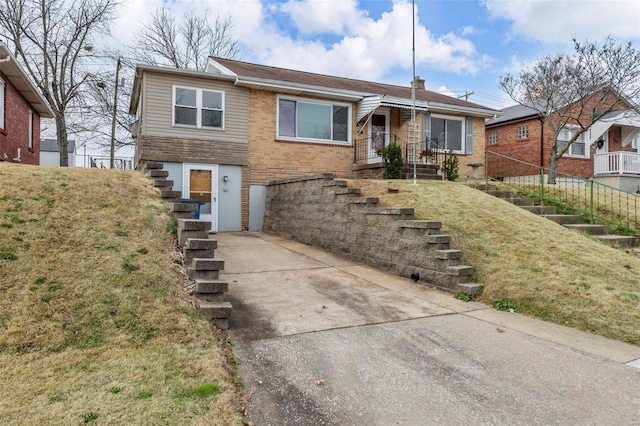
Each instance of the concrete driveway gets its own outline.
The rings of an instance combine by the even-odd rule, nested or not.
[[[458,301],[450,295],[304,245],[262,233],[222,233],[215,236],[218,241],[217,257],[226,260],[222,278],[230,282],[228,295],[234,307],[230,327],[246,391],[250,395],[249,416],[255,425],[382,425],[557,424],[640,425],[640,348],[515,314],[499,312],[483,304]]]

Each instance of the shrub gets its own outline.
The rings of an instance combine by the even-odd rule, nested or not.
[[[446,179],[450,181],[455,181],[459,176],[459,157],[452,152],[454,151],[450,151],[446,157],[444,161],[443,167],[443,171]]]
[[[402,170],[403,164],[401,147],[394,143],[392,143],[382,149],[382,156],[384,163],[384,179],[400,179],[402,176]]]

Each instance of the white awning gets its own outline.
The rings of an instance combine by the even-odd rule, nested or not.
[[[628,145],[636,136],[640,135],[640,115],[634,110],[630,109],[628,110],[614,111],[606,114],[595,122],[585,134],[585,141],[589,147],[609,130],[613,126],[617,126],[621,127],[622,133],[622,146]]]
[[[365,117],[372,113],[379,107],[387,107],[403,109],[412,109],[413,105],[407,104],[406,99],[390,97],[383,95],[371,95],[373,96],[368,96],[358,103],[357,112],[357,121],[361,120]],[[426,101],[416,101],[415,107],[416,111],[430,111]]]

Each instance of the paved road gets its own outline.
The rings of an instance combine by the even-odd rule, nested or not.
[[[234,307],[230,327],[247,393],[251,395],[249,418],[257,425],[488,425],[493,424],[538,425],[640,425],[640,348],[515,314],[499,312],[483,304],[461,302],[447,294],[295,242],[260,233],[222,233],[215,236],[220,244],[215,256],[226,260],[222,277],[231,283],[228,295]]]

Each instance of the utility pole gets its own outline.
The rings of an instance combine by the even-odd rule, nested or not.
[[[412,0],[412,70],[411,95],[412,99],[411,118],[411,130],[410,130],[412,137],[409,143],[413,142],[413,184],[417,185],[416,146],[416,126],[415,95],[416,88],[415,87],[416,83],[415,58],[415,0]]]
[[[472,92],[467,92],[463,95],[458,96],[457,98],[459,99],[463,97],[465,98],[465,101],[468,101],[469,96],[474,94],[474,91],[470,91]]]
[[[113,107],[112,126],[111,133],[110,156],[110,168],[113,169],[114,167],[115,137],[115,130],[116,122],[117,106],[118,92],[119,78],[119,74],[121,66],[121,58],[119,57],[117,61],[116,74],[115,80],[114,101]]]

